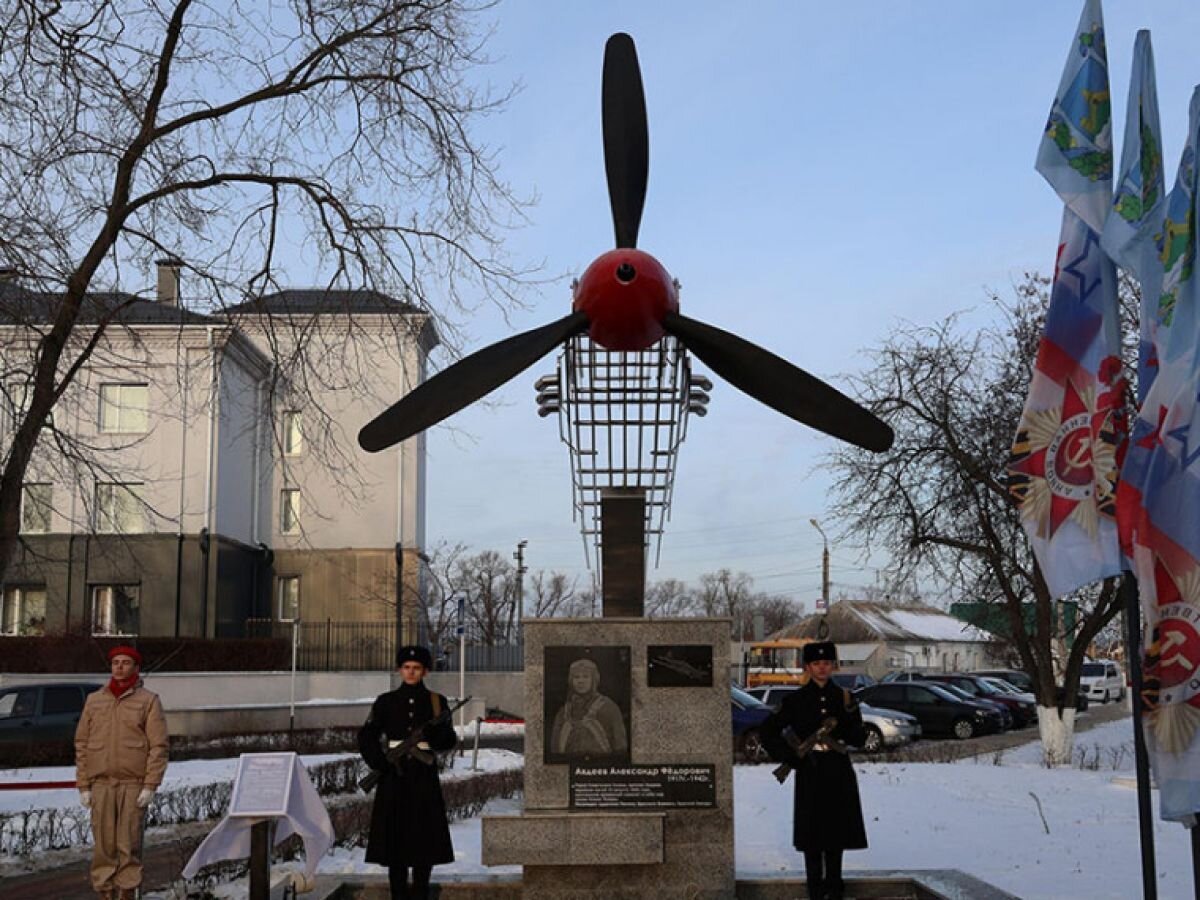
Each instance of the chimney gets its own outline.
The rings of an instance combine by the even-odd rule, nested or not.
[[[165,305],[177,307],[181,305],[180,288],[181,269],[183,264],[180,259],[173,257],[157,260],[157,298],[158,302]]]

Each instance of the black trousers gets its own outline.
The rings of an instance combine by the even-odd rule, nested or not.
[[[389,883],[392,900],[427,900],[432,866],[427,865],[423,866],[416,865],[412,866],[412,883],[410,888],[408,881],[409,867],[402,865],[388,866]]]
[[[804,850],[806,880],[810,900],[841,900],[844,896],[844,883],[842,879],[842,850]]]

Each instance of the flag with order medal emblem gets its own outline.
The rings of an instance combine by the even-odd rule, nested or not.
[[[1110,96],[1104,30],[1099,0],[1086,1],[1039,149],[1036,167],[1065,203],[1050,303],[1026,402],[1008,465],[1009,490],[1020,507],[1021,518],[1052,596],[1057,597],[1122,570],[1122,559],[1117,535],[1115,494],[1127,427],[1123,411],[1126,384],[1121,366],[1115,266],[1100,247],[1100,235],[1112,204],[1113,161]]]

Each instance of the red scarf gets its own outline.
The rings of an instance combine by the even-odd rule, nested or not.
[[[118,679],[115,677],[110,677],[110,681],[108,687],[111,693],[116,697],[120,697],[137,683],[139,675],[136,673],[125,679]]]

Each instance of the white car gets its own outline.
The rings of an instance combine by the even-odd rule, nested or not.
[[[1080,678],[1080,688],[1087,693],[1089,700],[1106,703],[1110,700],[1124,700],[1126,692],[1125,679],[1120,666],[1112,660],[1099,660],[1083,662]]]
[[[866,752],[878,752],[884,749],[903,745],[919,738],[922,733],[919,721],[911,715],[898,711],[870,706],[860,702],[860,708],[867,737],[862,749]],[[777,711],[786,694],[797,689],[795,685],[773,685],[750,688],[747,692]]]

